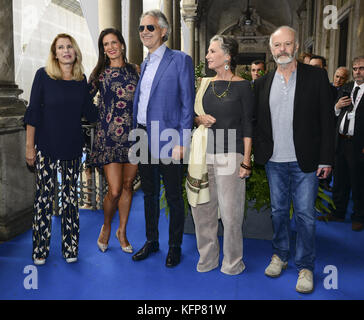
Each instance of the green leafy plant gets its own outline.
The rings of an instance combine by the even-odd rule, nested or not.
[[[259,212],[261,209],[270,208],[270,192],[267,178],[264,166],[259,165],[255,163],[252,158],[252,173],[250,177],[246,181],[246,209],[250,207],[255,209]]]
[[[202,61],[200,61],[195,67],[195,86],[196,90],[198,89],[201,79],[206,76],[205,71],[204,73],[205,67],[205,63]]]
[[[252,80],[252,77],[250,72],[246,70],[242,70],[241,72],[240,70],[239,76],[244,79],[250,81]]]
[[[200,61],[195,67],[195,79],[202,78],[206,76],[205,72],[204,71],[205,67],[205,63],[202,61]]]
[[[315,205],[316,210],[322,214],[325,215],[332,212],[331,208],[336,209],[336,208],[333,201],[331,197],[325,193],[323,189],[319,186],[316,200]],[[326,201],[327,205],[326,207],[325,203]]]

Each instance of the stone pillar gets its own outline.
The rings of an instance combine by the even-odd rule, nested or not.
[[[193,58],[191,59],[195,60],[195,24],[197,17],[197,9],[198,5],[196,4],[194,0],[184,0],[183,3],[183,18],[189,30],[189,49],[188,54]],[[198,62],[194,61],[196,65],[196,63]]]
[[[195,65],[198,65],[200,60],[200,54],[199,49],[200,45],[199,32],[199,27],[196,23],[195,25],[195,53],[194,57]]]
[[[0,3],[1,7],[0,16],[0,41],[7,46],[0,46],[0,65],[1,69],[0,78],[0,83],[1,85],[5,84],[12,85],[14,84],[14,56],[13,33],[12,6],[12,1],[5,1],[1,0]]]
[[[356,1],[355,19],[357,22],[355,26],[354,33],[354,37],[356,45],[356,50],[352,50],[354,51],[350,60],[352,60],[354,57],[358,56],[362,56],[364,53],[364,26],[364,0],[359,0],[361,1]],[[351,61],[350,61],[350,65],[351,65]]]
[[[98,0],[99,25],[99,32],[106,28],[112,27],[122,31],[121,24],[121,0]],[[132,2],[135,0],[131,1]]]
[[[27,169],[25,161],[25,131],[23,125],[23,117],[26,109],[23,101],[17,98],[22,92],[15,83],[14,69],[13,21],[13,17],[12,0],[0,0],[0,5],[1,9],[0,14],[0,241],[6,241],[27,230],[31,227],[32,219],[32,210],[34,198],[34,175]]]
[[[131,0],[129,6],[129,41],[127,49],[128,55],[128,61],[140,65],[143,60],[143,46],[140,40],[139,35],[138,29],[140,16],[143,12],[143,0]]]
[[[163,12],[165,15],[169,23],[171,30],[171,32],[168,39],[165,43],[168,47],[172,49],[173,47],[174,30],[173,25],[174,27],[173,13],[173,9],[174,5],[173,0],[163,0]]]
[[[181,48],[181,13],[180,0],[174,0],[173,17],[173,48],[177,50],[180,50]]]

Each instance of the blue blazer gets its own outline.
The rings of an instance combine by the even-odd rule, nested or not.
[[[154,158],[164,158],[164,155],[160,156],[162,148],[167,144],[170,149],[168,156],[171,157],[171,151],[175,145],[185,146],[189,146],[190,140],[190,134],[183,135],[183,129],[191,130],[193,124],[195,88],[194,87],[194,72],[193,63],[191,57],[180,51],[172,50],[167,47],[162,59],[159,65],[153,81],[147,108],[147,118],[148,146]],[[145,68],[145,61],[141,66],[141,73],[140,80],[136,88],[133,107],[133,127],[137,128],[137,119],[141,80],[143,76]],[[166,131],[161,137],[161,133],[166,129],[174,129],[173,132],[178,133],[178,137],[171,137],[166,141]],[[153,121],[153,137],[151,134],[152,123]],[[157,132],[159,136],[155,136]]]

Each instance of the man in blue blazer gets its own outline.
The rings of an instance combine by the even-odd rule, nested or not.
[[[172,267],[178,265],[180,261],[184,222],[184,203],[182,194],[183,165],[182,160],[186,149],[190,142],[190,132],[193,124],[194,86],[194,70],[191,57],[180,51],[170,50],[164,43],[168,38],[170,28],[167,20],[163,13],[158,10],[154,10],[144,13],[141,17],[139,31],[141,40],[144,46],[148,48],[148,55],[141,67],[141,77],[135,92],[133,114],[133,120],[134,128],[145,130],[148,143],[148,161],[139,163],[139,172],[141,179],[141,186],[144,193],[144,199],[147,243],[133,257],[134,261],[142,260],[148,257],[151,253],[159,250],[159,241],[158,224],[160,212],[159,202],[160,188],[160,175],[162,175],[165,189],[167,202],[170,209],[169,240],[169,249],[166,261],[166,267]]]

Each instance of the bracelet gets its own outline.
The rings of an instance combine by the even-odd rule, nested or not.
[[[251,171],[252,169],[252,167],[247,165],[246,165],[242,162],[240,165],[241,167],[247,170]]]

